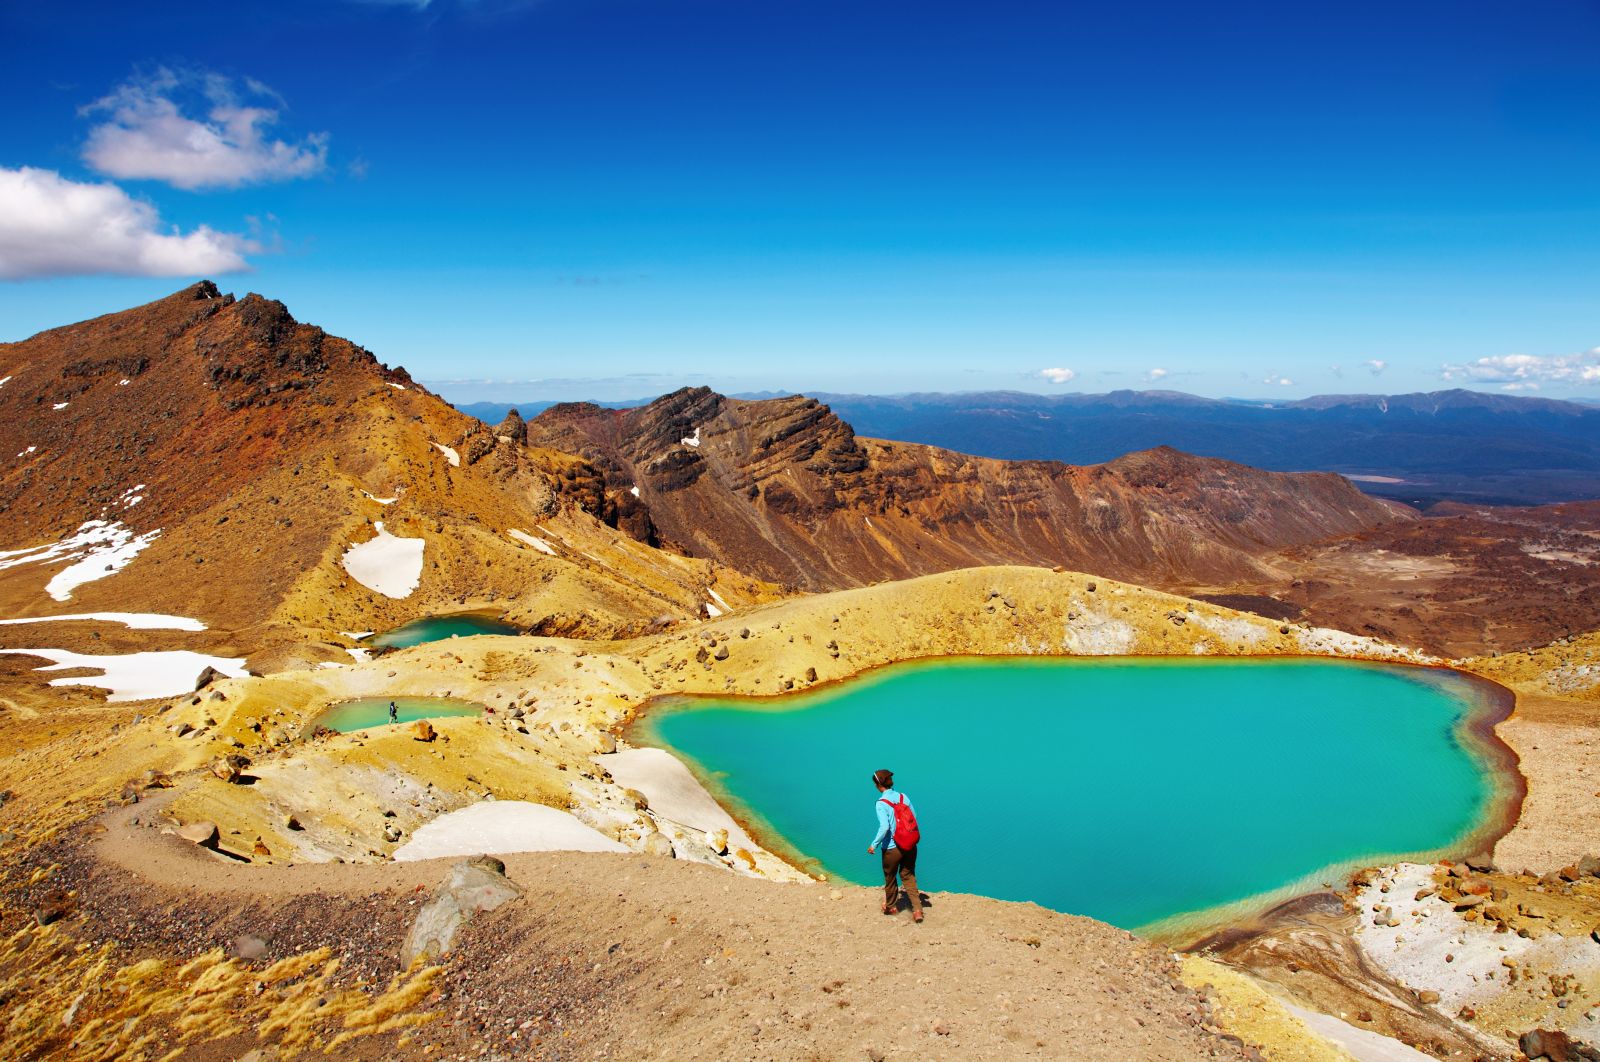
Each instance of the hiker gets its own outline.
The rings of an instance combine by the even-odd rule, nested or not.
[[[871,778],[880,795],[876,804],[877,830],[867,852],[872,855],[881,843],[885,887],[884,914],[891,915],[897,911],[901,884],[910,899],[914,923],[923,922],[922,899],[915,879],[915,869],[920,832],[912,805],[908,798],[894,789],[892,772],[880,768]]]
[[[388,707],[389,720],[391,724],[398,724],[398,710],[395,701],[390,701]]]

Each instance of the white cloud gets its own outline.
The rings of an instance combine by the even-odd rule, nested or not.
[[[1036,375],[1054,384],[1066,384],[1078,376],[1074,369],[1060,367],[1040,369]]]
[[[1169,371],[1164,368],[1157,368],[1149,369],[1146,375],[1149,382],[1156,382],[1161,380],[1169,375]]]
[[[1379,359],[1369,359],[1362,363],[1371,373],[1375,377],[1381,375],[1389,365],[1386,361]]]
[[[52,276],[103,274],[143,276],[187,276],[236,272],[250,268],[243,255],[260,250],[258,243],[241,235],[219,232],[203,225],[190,232],[165,231],[156,209],[109,183],[79,183],[52,171],[27,167],[12,169],[0,167],[0,281]]]
[[[1448,382],[1462,380],[1473,383],[1523,384],[1538,383],[1572,384],[1600,382],[1600,347],[1574,354],[1542,356],[1517,354],[1484,357],[1464,364],[1447,364],[1441,367],[1440,377]]]
[[[1285,386],[1283,387],[1293,386],[1293,380],[1285,376],[1281,376],[1274,373],[1269,373],[1262,382],[1269,385]]]
[[[253,103],[243,102],[231,79],[216,74],[159,69],[151,76],[134,78],[81,110],[84,115],[107,113],[109,118],[91,130],[82,152],[84,160],[97,171],[122,179],[154,179],[188,190],[210,187],[228,187],[311,176],[326,169],[327,134],[311,134],[298,144],[264,138],[263,128],[277,122],[284,101],[270,87],[246,78],[243,92]],[[205,108],[204,119],[185,115],[180,96]]]
[[[1540,385],[1536,382],[1517,382],[1503,384],[1501,389],[1509,392],[1524,391],[1536,391],[1540,389]]]

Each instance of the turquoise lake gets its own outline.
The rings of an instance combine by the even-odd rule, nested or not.
[[[865,854],[875,826],[871,771],[887,766],[916,807],[923,831],[917,878],[925,891],[965,892],[1025,901],[1147,931],[1182,923],[1182,915],[1317,886],[1354,865],[1478,845],[1505,813],[1512,788],[1496,747],[1471,731],[1499,706],[1496,687],[1452,671],[1327,660],[961,659],[897,665],[817,692],[766,700],[681,699],[657,705],[635,728],[635,739],[675,751],[759,837],[832,876],[864,884],[882,883],[878,857]]]
[[[422,719],[482,715],[483,706],[472,702],[446,698],[398,696],[361,698],[342,702],[333,706],[315,720],[315,724],[344,733],[373,727],[389,725],[388,706],[392,699],[396,706],[399,723],[403,724]]]
[[[459,613],[448,615],[425,617],[367,638],[366,644],[377,647],[404,648],[458,636],[465,637],[482,634],[503,635],[517,635],[522,633],[521,629],[492,615],[479,613]]]

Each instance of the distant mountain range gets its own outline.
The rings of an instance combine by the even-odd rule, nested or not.
[[[1128,453],[1163,446],[1279,471],[1335,471],[1355,479],[1366,492],[1423,507],[1442,501],[1524,505],[1600,498],[1600,408],[1583,403],[1455,390],[1399,395],[1329,395],[1279,403],[1210,399],[1169,391],[1130,391],[1052,396],[1013,392],[883,395],[813,394],[862,436],[932,445],[972,455],[1015,460],[1055,460],[1073,464],[1098,464]],[[461,409],[492,423],[500,419],[511,404],[475,403]],[[534,416],[550,402],[519,403],[522,413]]]

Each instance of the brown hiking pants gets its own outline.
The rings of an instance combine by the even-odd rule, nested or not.
[[[916,883],[915,873],[917,846],[906,849],[886,848],[881,852],[885,883],[885,907],[893,909],[897,904],[902,883],[905,893],[909,896],[913,912],[920,912],[922,908],[921,896]]]

